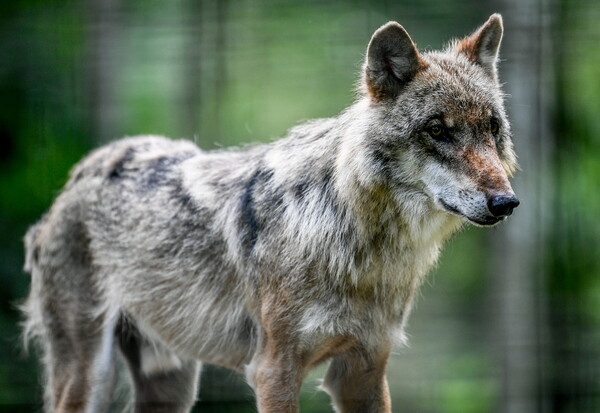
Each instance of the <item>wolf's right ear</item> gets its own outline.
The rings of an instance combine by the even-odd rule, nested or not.
[[[427,63],[421,58],[415,45],[406,31],[399,23],[391,21],[380,27],[373,35],[367,48],[367,57],[364,68],[364,81],[368,94],[375,100],[380,100],[396,97],[407,83],[421,70],[427,67]]]

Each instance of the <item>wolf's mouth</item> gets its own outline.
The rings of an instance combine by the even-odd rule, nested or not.
[[[442,199],[440,197],[439,202],[440,202],[442,206],[446,211],[459,216],[467,218],[464,214],[463,214],[456,208],[448,204]]]
[[[448,204],[443,200],[439,199],[440,203],[445,210],[450,213],[465,218],[472,223],[479,226],[492,226],[498,223],[504,219],[504,217],[497,217],[489,216],[482,219],[478,219],[467,216],[461,212],[455,207]]]
[[[504,217],[498,217],[500,218],[495,217],[491,217],[487,218],[484,220],[478,220],[467,217],[466,217],[469,221],[479,226],[492,226],[498,223],[503,220],[504,220]]]

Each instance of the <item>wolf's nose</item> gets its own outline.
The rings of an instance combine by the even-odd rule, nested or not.
[[[491,213],[496,217],[502,217],[507,216],[512,214],[513,209],[517,207],[521,202],[513,195],[508,196],[506,195],[496,195],[491,197],[488,201],[488,208]]]

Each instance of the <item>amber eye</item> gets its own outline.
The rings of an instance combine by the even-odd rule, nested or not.
[[[492,119],[490,122],[490,130],[493,135],[497,135],[497,134],[499,131],[500,126],[498,121],[496,119]]]
[[[433,125],[428,128],[428,132],[430,136],[436,139],[443,137],[444,133],[444,127],[438,124],[434,124],[436,125]]]

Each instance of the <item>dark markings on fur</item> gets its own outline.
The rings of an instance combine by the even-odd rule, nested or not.
[[[259,231],[254,208],[254,197],[253,193],[256,183],[262,172],[262,171],[259,167],[247,182],[241,199],[241,222],[243,227],[243,232],[246,234],[245,241],[248,253],[249,255],[254,246],[258,236]]]
[[[172,199],[177,200],[181,207],[181,209],[195,215],[200,211],[199,207],[192,198],[183,187],[181,181],[177,181],[174,185],[171,191],[171,195]]]
[[[40,246],[39,244],[35,244],[33,247],[33,249],[34,247],[32,256],[33,258],[33,263],[35,263],[35,264],[39,263],[40,253]]]
[[[331,207],[337,212],[337,200],[335,196],[335,192],[333,189],[333,175],[334,173],[333,166],[328,166],[323,169],[323,173],[322,178],[320,182],[324,199],[331,199]]]
[[[260,232],[262,228],[257,217],[255,206],[255,193],[259,185],[264,187],[264,183],[271,179],[273,172],[269,170],[264,170],[259,166],[254,173],[245,184],[243,193],[240,202],[241,213],[240,218],[241,228],[247,255],[249,256],[256,243]]]
[[[443,163],[448,160],[446,156],[439,151],[436,147],[432,145],[433,146],[424,146],[422,150],[425,154],[433,158],[437,161],[441,163]]]
[[[309,184],[308,180],[304,179],[296,183],[293,187],[294,195],[297,201],[301,202],[303,201],[306,194],[306,192],[309,186]]]
[[[334,169],[331,165],[323,168],[322,173],[321,179],[317,184],[316,188],[319,194],[319,197],[326,201],[326,208],[330,208],[335,217],[340,215],[345,213],[344,208],[340,208],[339,201],[336,196],[336,192],[333,187],[333,181]],[[342,237],[340,235],[340,240]]]
[[[331,165],[325,165],[323,168],[322,173],[321,182],[320,182],[324,191],[332,189],[332,180],[334,172],[334,167]]]
[[[180,161],[176,158],[163,156],[158,158],[150,163],[147,171],[141,186],[145,190],[151,190],[168,183],[170,178],[169,174],[172,166]]]
[[[192,153],[182,153],[175,156],[162,156],[152,161],[147,167],[147,171],[141,184],[141,189],[149,191],[157,188],[160,186],[172,184],[172,173],[173,167],[195,155]]]
[[[109,180],[116,180],[122,178],[125,170],[125,165],[133,159],[134,155],[134,149],[130,147],[131,148],[127,148],[121,159],[118,160],[114,165],[112,169],[108,174]]]
[[[392,180],[392,173],[391,168],[393,167],[393,163],[395,159],[392,153],[392,148],[388,147],[375,147],[372,151],[372,156],[377,165],[380,167],[386,180]]]
[[[446,145],[452,145],[452,143],[445,142],[441,142],[436,144],[431,143],[430,140],[425,138],[420,133],[413,137],[414,141],[419,141],[419,145],[421,146],[421,152],[427,156],[433,158],[441,164],[454,168],[458,167],[460,164],[459,160],[448,155],[445,150],[443,146]]]
[[[127,316],[121,315],[115,329],[115,334],[121,351],[132,368],[139,371],[141,364],[140,346],[141,338],[138,330],[135,325],[131,322]]]
[[[344,207],[344,203],[337,197],[334,187],[334,179],[335,173],[333,164],[322,169],[323,174],[320,182],[322,198],[327,201],[326,208],[330,208],[333,216],[339,217],[340,222],[344,222],[347,218],[348,210]],[[343,250],[350,251],[355,247],[355,238],[349,227],[343,228],[341,226],[337,237]]]
[[[249,343],[253,342],[256,338],[256,327],[254,321],[250,317],[246,317],[238,330],[239,338],[243,341]]]

